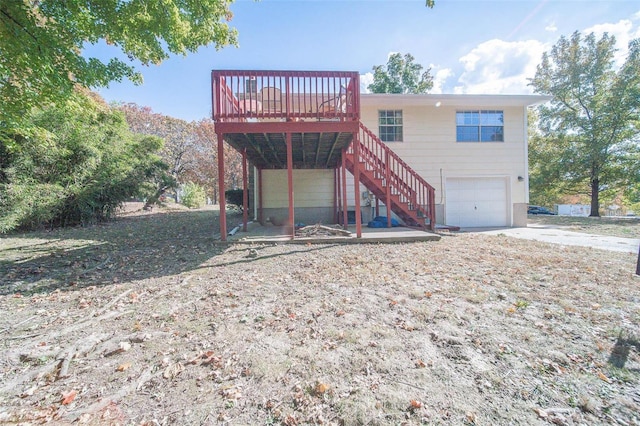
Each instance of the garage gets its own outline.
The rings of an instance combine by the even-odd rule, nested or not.
[[[464,178],[447,178],[446,183],[446,224],[463,227],[481,227],[510,226],[507,197],[507,178]]]

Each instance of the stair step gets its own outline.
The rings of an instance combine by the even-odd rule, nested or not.
[[[404,163],[391,151],[372,133],[360,123],[361,131],[360,136],[364,135],[369,144],[377,145],[379,146],[370,150],[360,139],[356,139],[353,143],[359,143],[360,149],[366,154],[355,161],[352,151],[345,153],[345,160],[348,170],[353,173],[356,163],[360,171],[360,181],[377,197],[385,201],[391,210],[408,225],[423,228],[427,227],[427,218],[424,211],[410,201],[408,194],[417,192],[410,183],[404,181],[392,171],[391,179],[386,179],[387,171],[384,167],[384,160],[380,158],[371,158],[380,152],[386,152],[387,159],[390,155],[395,158],[396,164],[399,163],[403,169],[402,175],[414,175],[413,181],[424,181],[409,168],[405,167]],[[388,190],[390,199],[386,200]]]

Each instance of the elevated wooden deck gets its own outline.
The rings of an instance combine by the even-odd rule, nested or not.
[[[245,152],[250,162],[260,169],[287,169],[287,156],[286,135],[290,134],[292,141],[292,167],[298,169],[337,168],[340,164],[342,151],[349,146],[358,130],[359,118],[359,74],[355,72],[266,71],[265,71],[216,70],[212,72],[213,116],[216,123],[216,131],[224,135],[225,140],[238,151]]]
[[[407,225],[433,230],[435,225],[434,189],[402,160],[373,133],[360,123],[359,73],[355,72],[255,71],[212,71],[212,90],[213,114],[218,142],[218,155],[219,193],[224,194],[224,161],[223,142],[227,142],[243,155],[243,229],[247,229],[248,193],[247,171],[249,162],[257,168],[258,192],[258,219],[262,222],[262,169],[287,169],[288,205],[287,233],[291,239],[295,239],[294,195],[293,169],[334,169],[334,221],[341,214],[341,224],[348,224],[347,170],[354,175],[354,212],[361,212],[360,183],[364,184],[376,197],[377,203],[382,200],[388,209],[403,219]],[[223,197],[221,201],[221,238],[226,241],[226,217]],[[361,215],[355,214],[356,237],[362,238]],[[388,214],[387,226],[391,228],[391,218]]]

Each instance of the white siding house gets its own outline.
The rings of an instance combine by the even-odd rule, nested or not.
[[[381,139],[412,168],[435,188],[436,223],[464,227],[526,226],[528,194],[527,111],[529,106],[546,101],[547,97],[527,95],[416,95],[362,94],[360,100],[360,121]],[[318,222],[328,223],[333,220],[335,175],[333,170],[294,170],[295,222],[313,223]],[[287,170],[263,170],[263,206],[265,217],[286,215],[287,201]],[[373,214],[372,204],[367,205],[367,189],[361,185],[359,196],[362,200],[362,215],[365,225]],[[353,177],[349,174],[347,189],[349,210],[353,209],[354,192]],[[383,206],[381,214],[387,214]]]
[[[381,111],[402,111],[402,140],[386,144],[436,189],[436,205],[437,223],[466,227],[501,226],[526,226],[528,197],[527,107],[545,101],[548,97],[523,95],[403,95],[372,94],[361,96],[361,121],[368,127],[379,134]],[[479,117],[478,127],[498,127],[496,118],[502,116],[503,136],[484,141],[461,141],[457,131],[464,113],[472,113],[467,122],[473,125]]]

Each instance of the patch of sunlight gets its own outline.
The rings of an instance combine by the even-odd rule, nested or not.
[[[48,256],[62,256],[69,252],[99,246],[107,243],[103,241],[76,239],[49,239],[27,238],[4,238],[0,240],[0,261],[13,262],[17,264]]]

